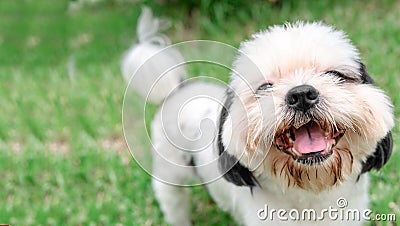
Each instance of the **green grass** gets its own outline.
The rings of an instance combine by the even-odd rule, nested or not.
[[[1,0],[0,6],[0,160],[2,183],[0,187],[0,223],[19,225],[165,225],[150,185],[150,177],[131,159],[123,139],[121,117],[121,109],[125,85],[119,70],[119,63],[121,55],[135,39],[135,28],[141,5],[137,2],[125,0],[97,0],[72,12],[67,12],[69,1],[34,0]],[[176,1],[166,5],[148,1],[157,14],[171,18],[174,26],[168,31],[174,42],[195,39],[208,39],[220,41],[236,46],[253,33],[272,24],[298,20],[321,20],[345,30],[359,49],[370,73],[380,87],[387,91],[394,103],[397,124],[393,134],[395,141],[395,153],[382,171],[371,173],[371,209],[380,213],[396,213],[400,219],[400,174],[397,166],[400,162],[399,146],[400,82],[398,63],[400,56],[400,3],[396,1],[367,2],[363,1],[284,1],[275,5],[256,0],[249,4],[232,4],[227,1],[205,1],[201,3]],[[192,213],[199,225],[234,225],[233,221],[213,204],[202,187],[193,188]],[[209,73],[195,68],[190,72],[194,75],[203,75]],[[226,81],[228,76],[215,75]],[[378,226],[386,222],[376,222]]]

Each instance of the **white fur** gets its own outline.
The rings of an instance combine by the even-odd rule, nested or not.
[[[281,187],[279,182],[268,176],[261,179],[262,188],[255,188],[252,195],[249,188],[236,186],[222,178],[205,185],[212,198],[221,209],[231,214],[240,225],[254,226],[259,225],[360,225],[364,222],[352,221],[346,222],[330,221],[326,216],[326,222],[282,221],[276,220],[272,222],[259,220],[256,212],[266,204],[271,208],[279,209],[283,208],[288,210],[294,208],[299,210],[312,208],[319,212],[324,208],[337,207],[336,202],[338,198],[345,197],[349,204],[348,208],[363,210],[368,208],[368,175],[363,174],[357,183],[356,178],[352,178],[340,185],[329,190],[319,193],[305,191],[301,189]],[[176,120],[160,119],[168,115],[159,111],[152,124],[152,136],[153,146],[156,150],[153,168],[153,187],[166,221],[172,225],[190,225],[189,198],[185,187],[171,185],[170,183],[176,184],[183,183],[186,179],[195,177],[204,180],[215,177],[218,170],[217,166],[204,168],[195,172],[190,170],[184,171],[175,165],[166,163],[160,156],[168,156],[169,161],[182,164],[188,163],[190,159],[167,140],[167,136],[181,145],[182,133],[165,132],[165,128],[171,127],[176,128]],[[209,100],[209,103],[204,103],[195,108],[187,109],[185,113],[188,117],[178,123],[187,129],[181,132],[186,135],[197,130],[202,120],[209,119],[217,123],[220,106],[213,100]],[[172,119],[176,119],[176,112],[182,103],[181,96],[192,96],[199,93],[208,94],[212,92],[221,92],[221,102],[223,95],[224,88],[204,83],[194,83],[183,87],[178,93],[163,103],[163,108],[171,108],[167,110]],[[197,165],[206,164],[219,157],[214,145],[207,148],[195,156]],[[181,148],[188,148],[195,146],[201,146],[201,140],[200,143],[192,142]],[[161,181],[156,178],[168,178],[168,181]],[[207,116],[206,112],[213,112]]]
[[[180,84],[181,80],[185,77],[185,72],[184,65],[176,67],[184,62],[182,55],[176,49],[171,46],[167,47],[170,41],[166,36],[161,33],[166,27],[166,22],[152,16],[152,12],[148,8],[144,8],[139,20],[137,30],[137,35],[139,39],[139,43],[133,46],[125,53],[121,62],[121,70],[125,80],[130,83],[128,87],[135,90],[145,98],[154,103],[159,103]]]
[[[351,84],[343,86],[334,78],[324,75],[324,71],[339,70],[355,77],[360,76],[358,65],[355,60],[359,60],[359,53],[343,33],[321,23],[297,23],[293,25],[273,27],[254,36],[252,40],[242,43],[238,57],[235,62],[230,84],[237,96],[232,101],[229,120],[225,122],[223,129],[223,142],[230,154],[240,159],[240,163],[251,169],[262,187],[254,187],[252,194],[249,188],[237,186],[221,178],[206,184],[207,189],[219,207],[228,212],[241,224],[250,226],[263,225],[362,225],[363,221],[330,221],[327,216],[324,221],[260,221],[257,216],[257,211],[267,205],[271,208],[304,210],[312,208],[319,211],[330,206],[337,207],[336,202],[338,198],[343,197],[348,201],[348,208],[363,210],[368,208],[368,174],[363,174],[359,177],[362,161],[373,152],[377,141],[383,137],[393,126],[393,116],[390,101],[383,92],[371,85]],[[195,177],[207,183],[214,177],[221,176],[217,165],[184,171],[175,164],[188,165],[192,157],[197,166],[211,162],[219,157],[215,138],[211,145],[205,145],[208,139],[201,139],[208,134],[215,136],[225,88],[216,85],[198,82],[184,86],[164,101],[152,124],[152,138],[154,149],[153,187],[166,221],[173,225],[191,225],[188,197],[184,188],[170,184],[182,184],[186,179]],[[269,162],[264,160],[266,154],[274,148],[270,143],[255,147],[257,151],[253,152],[245,149],[254,136],[263,136],[264,143],[273,138],[273,133],[282,111],[285,93],[291,88],[303,84],[314,85],[321,93],[321,97],[332,111],[332,120],[354,127],[354,131],[347,132],[342,143],[355,148],[352,168],[340,183],[318,189],[311,184],[309,190],[286,184],[285,178],[273,175],[270,170]],[[255,101],[253,96],[258,86],[268,81],[277,85],[273,90]],[[145,59],[158,51],[158,47],[147,44],[141,44],[130,51],[147,52]],[[142,93],[141,85],[148,87],[148,78],[146,74],[138,74],[139,84],[133,87]],[[167,92],[162,92],[164,88],[157,88],[154,100],[158,101],[167,97]],[[190,97],[205,95],[214,97],[194,101],[187,105],[183,105]],[[145,61],[132,59],[123,63],[127,68],[130,64],[135,68]],[[202,127],[205,119],[216,127]],[[197,149],[203,147],[202,151],[194,153],[181,151]],[[147,70],[159,73],[158,69],[151,65]],[[259,164],[252,165],[249,159],[255,159]],[[347,112],[341,112],[336,109],[347,109]],[[169,58],[163,55],[161,62]],[[175,63],[172,58],[168,64]],[[176,62],[182,62],[179,56]],[[249,137],[249,130],[254,132]],[[262,115],[263,111],[270,114]],[[358,125],[364,121],[364,126]],[[163,182],[156,178],[163,178]]]

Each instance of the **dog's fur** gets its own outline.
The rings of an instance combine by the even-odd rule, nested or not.
[[[335,205],[339,196],[347,199],[349,208],[362,210],[368,208],[368,171],[381,168],[387,161],[392,151],[392,139],[390,131],[394,124],[392,106],[389,98],[375,86],[360,58],[359,54],[344,33],[321,23],[297,23],[273,27],[254,35],[251,39],[241,44],[238,55],[234,63],[228,89],[215,84],[197,82],[183,85],[169,96],[161,95],[165,99],[152,124],[152,140],[154,148],[153,188],[167,222],[173,225],[191,225],[188,209],[188,198],[182,187],[171,184],[183,184],[186,179],[194,177],[206,182],[205,186],[218,206],[229,213],[242,225],[319,224],[323,222],[261,221],[257,216],[257,211],[267,205],[276,209],[314,209],[318,211]],[[299,137],[301,128],[307,129],[308,133],[316,126],[325,133],[325,142],[335,142],[325,149],[332,153],[309,157],[308,153],[302,154],[292,148],[293,143],[281,139],[292,129]],[[290,90],[301,85],[310,85],[318,91],[318,101],[312,108],[299,110],[289,106],[287,97]],[[182,80],[182,72],[170,76],[173,83],[165,89],[169,91],[177,87],[176,81]],[[148,73],[147,78],[139,74],[136,78],[136,83],[146,80],[156,81],[157,74]],[[203,136],[210,134],[215,138],[211,145],[205,145],[204,139],[198,139],[200,129]],[[217,126],[201,126],[206,118]],[[360,221],[345,221],[345,225],[360,225]],[[204,165],[216,160],[220,163],[204,167],[190,167]],[[181,151],[194,149],[204,147],[201,151],[193,153]],[[337,225],[341,223],[325,219],[324,224]],[[176,164],[188,166],[187,170],[181,170]],[[212,98],[190,98],[204,95]],[[219,174],[223,174],[222,178],[212,181]],[[133,48],[143,48],[143,42]],[[225,103],[222,108],[218,101]],[[191,104],[182,105],[188,100]]]

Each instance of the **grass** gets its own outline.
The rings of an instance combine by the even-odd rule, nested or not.
[[[0,127],[0,161],[2,181],[0,188],[0,223],[22,225],[165,225],[150,185],[150,178],[130,157],[122,136],[121,109],[125,85],[119,70],[119,61],[122,53],[135,39],[135,27],[141,4],[135,1],[121,0],[103,0],[91,1],[72,11],[68,11],[69,1],[33,0],[1,0],[0,5]],[[283,1],[275,6],[260,0],[247,5],[233,5],[226,1],[209,1],[186,3],[175,1],[167,5],[147,1],[157,14],[171,18],[173,26],[168,32],[175,42],[193,39],[211,39],[237,46],[252,33],[269,25],[297,20],[322,20],[346,31],[359,49],[370,73],[380,87],[387,91],[394,103],[397,125],[393,132],[395,140],[395,153],[382,171],[371,173],[371,209],[381,213],[396,213],[400,219],[400,174],[396,167],[400,162],[399,146],[400,82],[398,67],[400,56],[400,3],[396,1],[321,1],[308,2],[302,1]],[[192,213],[199,225],[234,225],[232,219],[214,206],[202,187],[193,188]],[[194,75],[206,73],[195,68],[191,71]],[[388,222],[374,222],[370,225],[384,225]]]

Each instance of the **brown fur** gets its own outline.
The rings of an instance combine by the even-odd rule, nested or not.
[[[263,165],[269,167],[273,177],[279,177],[281,182],[282,181],[286,187],[299,187],[303,189],[319,192],[330,187],[340,184],[353,170],[353,156],[348,149],[341,149],[335,148],[332,155],[325,161],[318,165],[309,166],[297,162],[290,156],[280,151],[273,147],[270,150]]]

